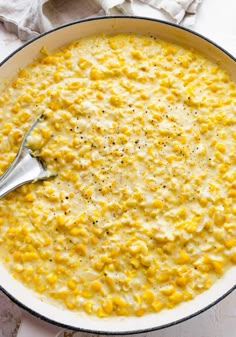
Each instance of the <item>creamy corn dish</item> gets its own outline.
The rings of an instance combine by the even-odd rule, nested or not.
[[[54,178],[25,185],[12,192],[0,200],[0,259],[13,276],[40,295],[42,299],[63,307],[101,317],[121,315],[142,315],[172,308],[182,302],[190,300],[208,288],[230,268],[236,265],[236,131],[235,126],[236,104],[236,85],[219,66],[193,50],[148,36],[128,34],[87,36],[51,54],[43,48],[41,58],[25,69],[21,69],[14,80],[6,84],[0,95],[0,175],[4,172],[14,159],[23,136],[37,117],[43,113],[43,118],[29,137],[27,145],[36,156],[40,156],[50,171],[56,174]]]

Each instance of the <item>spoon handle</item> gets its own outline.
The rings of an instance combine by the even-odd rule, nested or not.
[[[42,163],[38,157],[32,157],[31,150],[25,147],[21,147],[16,157],[10,166],[0,178],[0,198],[4,196],[8,193],[20,186],[26,183],[45,178],[49,177],[49,173],[45,169]]]

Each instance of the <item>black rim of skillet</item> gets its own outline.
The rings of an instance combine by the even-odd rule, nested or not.
[[[135,326],[133,331],[109,331],[95,330],[91,328],[81,328],[61,323],[45,316],[44,316],[21,302],[11,294],[0,284],[0,290],[6,295],[15,303],[20,307],[28,312],[34,316],[48,323],[50,323],[62,328],[65,329],[84,332],[88,333],[108,335],[130,335],[134,334],[150,332],[159,330],[173,326],[186,321],[206,311],[221,301],[225,298],[236,289],[236,284],[234,286],[216,300],[196,312],[185,317],[172,322],[154,327],[136,330]],[[180,26],[176,24],[165,21],[147,17],[137,16],[121,16],[106,16],[94,17],[80,20],[65,24],[43,33],[36,37],[30,40],[18,48],[11,53],[0,63],[0,67],[8,61],[12,57],[16,54],[22,49],[26,47],[30,44],[44,36],[52,33],[55,31],[71,26],[86,22],[90,22],[99,20],[120,19],[131,19],[157,22],[162,24],[168,26],[168,25],[187,32],[196,36],[204,40],[218,49],[228,56],[234,61],[236,62],[236,58],[231,54],[223,48],[216,43],[202,35],[187,28]]]

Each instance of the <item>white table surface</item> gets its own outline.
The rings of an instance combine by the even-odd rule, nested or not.
[[[212,308],[196,317],[175,326],[151,333],[142,334],[143,337],[236,337],[236,291],[235,291]],[[236,0],[202,0],[203,2],[199,10],[196,23],[192,29],[204,35],[223,47],[236,58]],[[20,323],[21,313],[18,307],[13,303],[0,291],[0,337],[15,337]],[[16,36],[6,32],[2,24],[0,22],[0,62],[18,47],[22,45],[22,42],[18,40]],[[142,16],[148,16],[165,19],[160,13],[147,7],[143,8],[143,5],[135,0],[135,10],[137,14],[142,13]],[[76,332],[73,336],[80,337],[91,337],[95,335]],[[33,336],[25,336],[28,337],[35,337]]]

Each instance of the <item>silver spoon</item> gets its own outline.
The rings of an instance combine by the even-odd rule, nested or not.
[[[17,155],[12,163],[2,176],[0,176],[0,198],[4,196],[13,190],[22,185],[27,183],[49,178],[56,175],[48,171],[45,166],[40,157],[34,156],[32,150],[26,146],[28,136],[38,123],[40,121],[43,119],[43,115],[40,115],[35,121],[25,135],[18,151]]]

